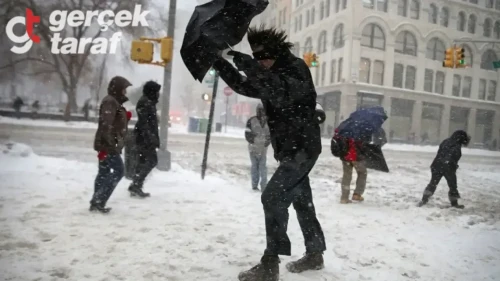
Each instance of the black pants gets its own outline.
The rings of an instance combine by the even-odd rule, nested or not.
[[[289,207],[292,203],[296,211],[298,220],[304,237],[306,250],[309,253],[313,253],[322,252],[326,250],[324,235],[319,222],[316,216],[310,184],[308,176],[319,156],[312,157],[314,158],[300,160],[292,159],[284,159],[281,163],[269,182],[261,197],[265,215],[267,246],[264,255],[291,255],[291,244],[287,234],[287,228],[289,216],[288,211]]]
[[[133,180],[132,185],[134,187],[142,188],[145,180],[148,174],[155,168],[158,163],[157,153],[155,148],[144,148],[138,147],[137,153],[138,161],[132,180]]]
[[[433,195],[442,177],[446,179],[449,187],[449,191],[448,195],[450,201],[455,201],[460,198],[457,186],[456,170],[450,169],[431,168],[432,176],[430,182],[426,188],[423,197],[423,201],[427,202],[429,198]]]
[[[123,161],[120,154],[108,154],[104,160],[99,161],[99,168],[98,173],[95,180],[94,189],[94,193],[90,204],[100,204],[105,205],[109,199],[113,192],[115,188],[122,178],[124,173],[124,166]]]

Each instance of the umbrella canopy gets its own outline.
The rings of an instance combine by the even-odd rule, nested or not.
[[[365,161],[366,168],[376,170],[383,172],[389,172],[389,169],[382,151],[381,146],[373,144],[364,144],[361,149],[361,152],[364,158],[364,163]]]
[[[214,0],[205,4],[197,6],[187,26],[182,47],[180,52],[183,60],[186,66],[195,79],[201,82],[208,71],[218,57],[218,53],[224,50],[241,42],[249,27],[251,20],[257,15],[264,11],[269,3],[268,0]]]
[[[352,139],[368,142],[371,140],[373,134],[379,130],[387,118],[385,110],[380,106],[373,107],[360,109],[352,113],[349,118],[344,121],[339,125],[338,130],[338,135],[348,138],[354,138]]]

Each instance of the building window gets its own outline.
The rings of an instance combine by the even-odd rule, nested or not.
[[[387,0],[377,0],[377,9],[378,11],[387,12]]]
[[[495,0],[487,0],[485,1],[486,3],[486,8],[493,8]]]
[[[416,72],[416,67],[412,66],[407,66],[406,69],[405,89],[415,90]]]
[[[308,37],[306,40],[304,47],[304,53],[308,53],[313,51],[312,41],[311,37]]]
[[[344,25],[342,24],[338,24],[334,31],[333,38],[333,49],[336,49],[344,47]]]
[[[444,72],[438,71],[436,73],[435,92],[443,95],[444,91],[445,76]]]
[[[346,9],[347,5],[347,0],[342,0],[342,9]]]
[[[383,50],[385,50],[385,36],[381,28],[377,25],[372,23],[365,26],[362,32],[362,34],[361,45],[367,47]]]
[[[415,56],[417,55],[417,42],[415,37],[411,32],[407,31],[403,31],[398,34],[398,35],[396,39],[395,51],[398,53]]]
[[[324,2],[321,2],[320,5],[320,20],[322,20],[324,18],[325,14],[325,9]]]
[[[462,32],[465,31],[466,21],[466,17],[465,13],[461,11],[462,12],[459,12],[457,20],[457,30]]]
[[[318,54],[322,54],[326,52],[327,34],[327,32],[326,31],[322,31],[319,37],[318,42]]]
[[[312,26],[315,22],[315,7],[312,7],[311,14],[311,24]]]
[[[464,61],[465,59],[465,64],[472,66],[473,64],[473,57],[471,49],[466,45],[463,46],[463,47],[465,50],[464,54],[465,56]]]
[[[476,23],[477,19],[475,15],[471,15],[469,16],[468,25],[468,31],[469,33],[474,34],[475,32],[476,27]]]
[[[298,19],[296,18],[294,18],[294,32],[297,33],[298,29]]]
[[[376,0],[362,0],[363,5],[366,9],[367,8],[373,9],[374,7],[374,1]]]
[[[486,98],[486,82],[488,82],[484,79],[480,79],[479,82],[479,88],[478,95],[478,99],[483,100],[487,99]]]
[[[492,29],[492,23],[491,19],[487,19],[489,18],[485,19],[483,26],[483,36],[487,37],[491,37]]]
[[[384,67],[384,63],[385,62],[376,60],[374,63],[373,78],[372,84],[381,85],[383,85]]]
[[[456,74],[453,76],[453,80],[452,95],[455,96],[460,96],[461,82],[461,76]]]
[[[306,15],[306,20],[305,27],[308,27],[310,23],[310,10],[307,10]]]
[[[496,10],[500,10],[500,1],[498,0],[496,0],[495,8]]]
[[[405,17],[407,16],[408,0],[398,0],[398,15],[401,16]]]
[[[438,16],[438,9],[436,5],[435,4],[431,4],[428,13],[428,22],[430,23],[437,24]]]
[[[497,70],[493,68],[493,61],[498,61],[498,58],[496,54],[493,50],[488,50],[484,52],[481,58],[481,66],[480,64],[481,69],[488,70],[496,71]]]
[[[492,80],[489,81],[488,93],[487,100],[490,101],[495,101],[496,99],[496,92],[497,82]]]
[[[302,13],[299,17],[299,31],[302,30],[302,19],[303,21]]]
[[[424,82],[424,91],[431,92],[432,92],[433,84],[434,71],[430,69],[425,69]]]
[[[365,83],[369,83],[370,72],[370,68],[371,64],[370,60],[366,58],[361,58],[359,70],[359,82]]]
[[[443,7],[441,10],[440,19],[440,24],[445,27],[448,27],[449,19],[449,11],[447,7]]]
[[[330,83],[335,83],[336,67],[337,67],[336,62],[336,60],[332,60],[331,63],[331,68]]]
[[[473,77],[466,76],[465,75],[464,80],[462,91],[462,97],[469,98],[470,98],[471,94],[472,78]]]
[[[286,18],[287,13],[285,12],[287,12],[287,8],[285,6],[283,13],[283,24],[286,24],[287,22],[287,16]]]
[[[325,84],[326,72],[326,62],[323,62],[321,68],[321,85],[323,86]]]
[[[340,58],[338,62],[338,76],[337,80],[339,83],[344,81],[342,79],[343,71],[343,58]]]
[[[330,12],[331,0],[326,0],[325,11],[326,11],[325,16],[325,17],[329,17],[330,16]]]
[[[474,4],[478,4],[478,0],[469,0],[470,3]]]
[[[500,39],[500,21],[496,21],[495,23],[493,33],[494,31],[494,36],[496,39]]]
[[[420,9],[420,1],[418,0],[412,0],[410,6],[410,18],[413,19],[419,19]]]
[[[404,87],[403,86],[403,78],[404,66],[401,64],[396,64],[394,65],[393,82],[393,87],[400,88]]]
[[[437,38],[433,38],[428,42],[426,52],[426,58],[432,60],[443,61],[445,57],[445,46],[443,42],[439,39]]]
[[[337,13],[339,12],[341,7],[340,6],[341,2],[340,1],[342,0],[336,0],[335,7],[335,12]]]

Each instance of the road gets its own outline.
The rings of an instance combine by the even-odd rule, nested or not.
[[[0,124],[0,140],[7,140],[24,143],[31,146],[36,154],[44,156],[59,157],[76,160],[91,162],[96,160],[96,154],[92,148],[95,129],[76,128],[41,127],[13,124]],[[209,170],[223,174],[242,175],[247,173],[249,164],[246,140],[237,138],[213,136],[210,144],[209,163]],[[204,148],[205,136],[201,134],[170,134],[168,148],[172,153],[172,160],[182,167],[196,170],[200,167]],[[396,167],[409,164],[414,160],[416,167],[427,169],[434,157],[433,153],[405,151],[397,151],[385,150],[385,155],[390,167]],[[318,162],[317,166],[325,169],[317,169],[320,174],[329,177],[328,173],[334,167],[339,168],[338,160],[331,156],[328,146],[324,146],[322,154]],[[471,164],[500,165],[500,157],[488,157],[482,156],[464,155],[462,161]],[[277,165],[272,156],[272,149],[270,149],[268,160],[271,169]]]

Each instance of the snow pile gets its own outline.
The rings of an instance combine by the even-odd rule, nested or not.
[[[175,163],[170,173],[155,171],[144,187],[153,196],[145,200],[130,198],[127,192],[129,181],[123,180],[116,189],[108,205],[114,209],[107,215],[88,213],[88,203],[93,191],[93,182],[97,169],[96,164],[44,157],[20,157],[10,154],[0,154],[0,162],[9,164],[0,166],[0,176],[3,180],[0,190],[0,270],[4,280],[155,280],[184,281],[199,280],[214,281],[235,280],[239,271],[247,269],[258,261],[265,246],[265,229],[260,194],[251,192],[248,178],[248,164],[243,166],[243,158],[248,161],[246,153],[236,154],[231,152],[219,151],[205,180],[201,180],[199,174],[182,168]],[[500,257],[500,189],[500,166],[496,163],[460,162],[459,187],[466,209],[462,210],[439,208],[448,204],[446,182],[441,183],[434,197],[427,206],[417,209],[415,205],[430,177],[427,161],[390,158],[391,174],[370,172],[364,202],[359,204],[339,205],[340,187],[336,182],[340,177],[340,162],[326,157],[320,160],[311,177],[317,213],[326,237],[325,270],[298,274],[287,273],[285,263],[301,256],[304,251],[302,235],[292,209],[288,228],[293,247],[293,257],[281,257],[281,280],[294,281],[319,280],[333,281],[338,280],[404,280],[445,281],[498,280]],[[232,177],[225,180],[214,174],[219,168],[224,169],[223,160],[229,167],[236,157],[242,165],[232,165]]]
[[[10,142],[5,144],[0,145],[0,149],[2,150],[3,154],[6,154],[13,157],[28,157],[34,155],[33,151],[31,147],[24,144],[18,143],[14,143]]]
[[[97,123],[82,121],[66,122],[59,120],[46,120],[18,119],[6,117],[0,117],[0,124],[9,124],[25,126],[48,127],[56,128],[83,129],[97,129]]]

